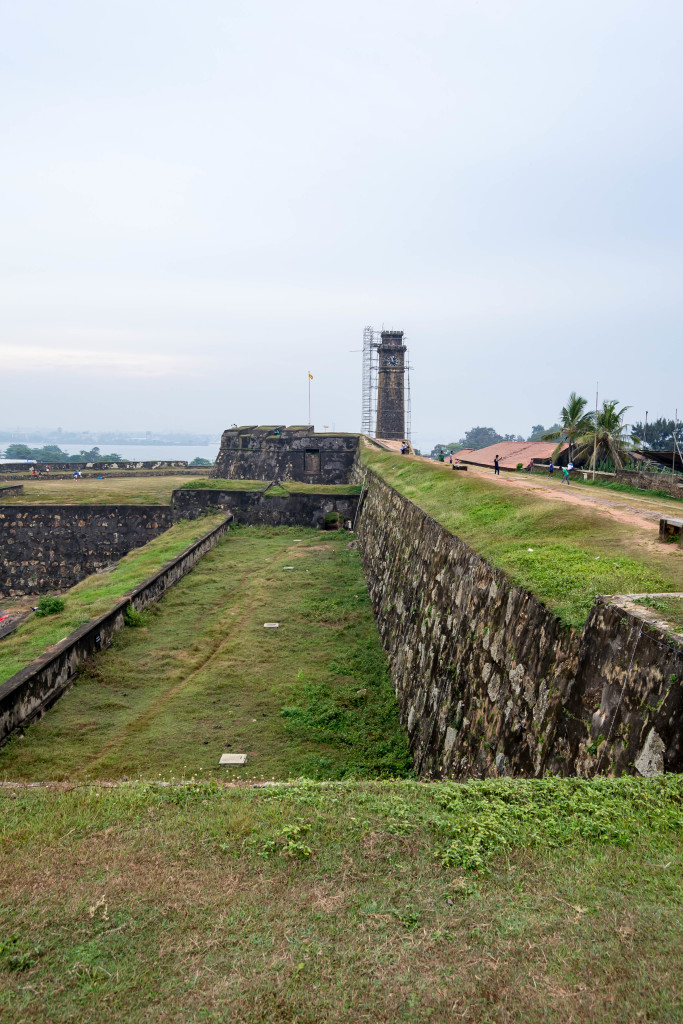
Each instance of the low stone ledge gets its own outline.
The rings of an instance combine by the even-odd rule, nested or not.
[[[69,687],[79,667],[87,658],[110,645],[114,634],[124,626],[126,610],[131,607],[138,611],[161,598],[166,591],[188,573],[202,556],[211,550],[228,531],[232,517],[228,516],[225,520],[164,565],[159,571],[123,596],[109,612],[81,626],[50,650],[33,661],[0,686],[0,746],[14,732],[42,715]]]
[[[0,504],[6,497],[15,496],[23,494],[24,487],[23,484],[12,484],[5,486],[0,486]]]

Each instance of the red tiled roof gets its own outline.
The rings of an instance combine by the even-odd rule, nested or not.
[[[541,460],[549,460],[557,447],[557,442],[516,442],[504,441],[481,449],[464,449],[454,454],[454,460],[472,465],[490,467],[494,467],[494,457],[498,454],[500,469],[514,469],[520,461],[526,469],[530,459]],[[568,449],[568,444],[563,444],[560,448],[558,455],[563,453]]]

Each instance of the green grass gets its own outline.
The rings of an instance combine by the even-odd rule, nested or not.
[[[240,527],[232,532],[157,604],[142,613],[142,627],[118,632],[110,649],[93,659],[74,685],[38,723],[0,749],[0,778],[35,780],[73,778],[174,777],[189,775],[282,778],[297,774],[317,778],[403,776],[413,769],[405,735],[399,725],[396,701],[372,615],[358,552],[347,550],[348,535],[299,528]],[[217,765],[222,752],[248,753],[246,767],[228,770]],[[264,629],[264,622],[280,622],[279,630]]]
[[[641,604],[658,612],[679,630],[683,630],[683,599],[679,597],[674,598],[648,597],[636,599],[635,603]]]
[[[248,491],[261,491],[265,490],[269,483],[268,481],[250,480],[243,480],[216,478],[211,478],[205,479],[201,478],[199,479],[189,480],[180,485],[180,489],[202,489]]]
[[[189,475],[160,476],[154,477],[109,477],[99,480],[94,476],[79,480],[37,479],[22,480],[24,491],[20,495],[1,498],[0,505],[47,504],[170,504],[172,491],[187,482],[188,486],[197,486],[197,479]]]
[[[475,474],[448,472],[450,468],[364,449],[362,460],[392,485],[511,578],[514,583],[534,593],[569,626],[582,626],[596,594],[683,591],[683,550],[657,544],[654,528],[651,537],[636,525],[619,522],[599,510],[566,503],[561,490],[552,499],[520,488],[502,486]]]
[[[218,1024],[228,1020],[250,1024],[345,1024],[357,1021],[406,1024],[460,1020],[473,1024],[620,1024],[638,1020],[674,1024],[682,1019],[683,920],[682,778],[667,776],[656,779],[545,780],[426,785],[409,782],[299,783],[290,787],[226,789],[203,783],[163,789],[139,783],[112,789],[1,791],[0,842],[0,1017],[4,1024],[86,1024],[104,1017],[129,1023]]]
[[[224,519],[222,514],[191,521],[180,522],[146,545],[129,553],[109,572],[90,576],[64,594],[65,603],[63,611],[43,617],[33,616],[9,636],[0,642],[0,683],[4,682],[52,645],[58,642],[79,626],[111,609],[126,592],[153,575],[166,563]]]
[[[271,488],[268,481],[256,481],[215,478],[211,478],[184,482],[179,489],[199,489],[261,491],[269,488],[267,492],[268,496],[286,496],[290,494],[308,493],[338,495],[354,495],[359,494],[361,489],[360,485],[346,484],[329,485],[304,483],[292,481],[286,481]]]

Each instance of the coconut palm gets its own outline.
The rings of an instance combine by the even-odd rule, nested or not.
[[[633,441],[623,418],[630,407],[617,408],[618,404],[617,400],[605,400],[597,415],[597,422],[592,424],[577,440],[577,458],[589,458],[594,466],[602,459],[610,458],[617,470],[623,467],[623,458],[633,446]]]
[[[562,443],[566,440],[569,444],[569,459],[573,458],[573,447],[579,438],[594,428],[594,412],[585,413],[587,403],[586,399],[572,392],[569,397],[566,406],[562,408],[560,415],[561,429],[552,431],[543,435],[543,440],[558,440]],[[552,455],[556,456],[560,446],[560,444]]]

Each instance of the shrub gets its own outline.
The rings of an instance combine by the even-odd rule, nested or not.
[[[135,609],[132,605],[129,605],[126,610],[125,615],[125,625],[131,627],[137,627],[141,626],[143,622],[143,618],[140,612]]]
[[[62,611],[65,606],[65,598],[48,596],[43,596],[38,601],[35,614],[40,617],[58,613]]]
[[[516,465],[516,469],[517,471],[521,471],[523,468],[523,464],[522,462],[518,462]]]

